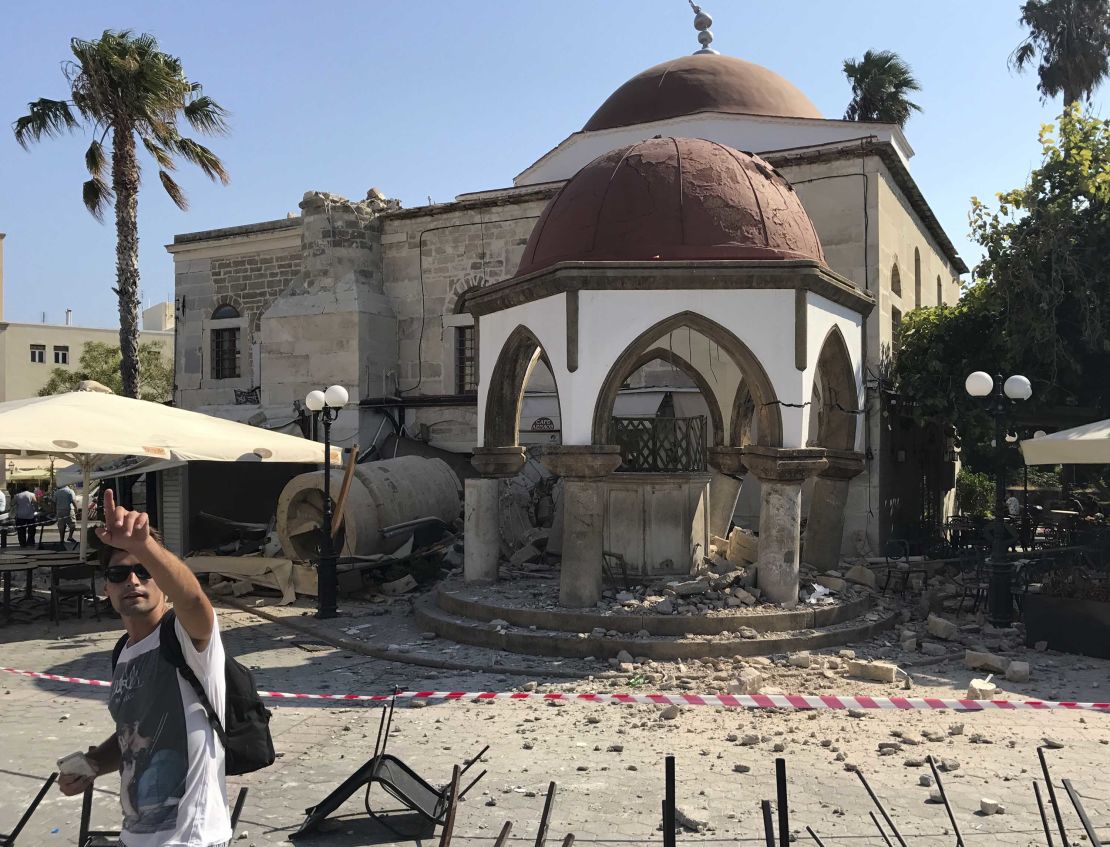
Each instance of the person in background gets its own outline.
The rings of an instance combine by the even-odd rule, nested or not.
[[[4,519],[8,510],[8,494],[5,488],[0,487],[0,520]]]
[[[37,508],[37,501],[35,495],[29,490],[25,484],[21,484],[14,498],[14,515],[20,548],[34,544],[34,526]]]
[[[67,541],[73,542],[76,528],[76,495],[70,485],[55,490],[55,514],[59,536],[59,540],[63,543]]]

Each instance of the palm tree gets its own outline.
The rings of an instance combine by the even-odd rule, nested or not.
[[[845,120],[894,123],[903,128],[913,112],[922,110],[920,106],[908,99],[907,93],[920,90],[920,86],[914,77],[908,64],[892,51],[879,51],[867,50],[861,60],[845,59],[843,66],[844,73],[851,83],[853,95],[844,115]]]
[[[1110,0],[1027,0],[1021,8],[1021,22],[1031,32],[1011,55],[1009,62],[1012,68],[1023,70],[1039,59],[1037,69],[1039,80],[1037,87],[1044,101],[1063,93],[1065,107],[1089,97],[1110,71]]]
[[[117,280],[120,322],[121,375],[124,395],[139,396],[139,293],[137,203],[140,175],[136,138],[156,162],[161,184],[179,209],[188,209],[183,191],[170,175],[178,156],[196,165],[210,178],[227,184],[229,177],[220,159],[209,149],[179,133],[177,123],[179,112],[194,130],[208,134],[225,134],[227,112],[185,77],[180,60],[161,51],[155,37],[145,34],[108,30],[97,40],[72,39],[70,47],[76,60],[63,63],[63,72],[70,88],[69,100],[40,99],[28,104],[28,113],[13,123],[16,140],[26,149],[30,142],[76,130],[84,124],[92,129],[93,139],[84,157],[91,178],[83,184],[83,201],[95,218],[102,222],[105,209],[115,203]],[[104,178],[111,155],[111,186]],[[110,135],[110,151],[104,144]]]

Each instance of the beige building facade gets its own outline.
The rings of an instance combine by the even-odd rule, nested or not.
[[[469,295],[514,275],[537,219],[562,186],[597,155],[656,136],[706,139],[734,149],[756,152],[793,185],[817,231],[828,267],[873,297],[877,304],[864,323],[858,358],[862,362],[860,412],[865,471],[851,481],[842,548],[852,550],[861,532],[875,550],[891,535],[907,534],[923,513],[943,508],[945,479],[933,479],[935,494],[921,495],[922,481],[945,447],[900,447],[886,374],[901,319],[913,308],[957,301],[964,265],[908,170],[914,152],[898,126],[824,119],[792,85],[768,70],[716,54],[674,60],[670,80],[711,65],[721,90],[697,89],[709,102],[679,96],[676,103],[630,101],[625,90],[653,68],[618,89],[583,130],[573,133],[517,176],[509,187],[460,195],[455,201],[404,210],[374,189],[361,202],[312,191],[303,196],[300,216],[177,236],[168,248],[175,261],[177,328],[175,401],[183,407],[273,426],[289,424],[306,392],[339,381],[359,400],[360,415],[341,415],[336,436],[365,450],[392,431],[445,450],[468,455],[477,444],[477,343],[482,323],[466,308]],[[560,442],[559,402],[544,361],[536,364],[518,425],[521,444]],[[696,386],[664,362],[655,361],[626,385],[622,397],[628,408],[658,414],[660,397],[690,394]],[[749,522],[760,495],[758,481],[747,476],[736,511],[737,523]]]

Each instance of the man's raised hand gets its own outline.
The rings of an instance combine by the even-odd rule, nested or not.
[[[143,550],[150,540],[149,517],[145,512],[132,511],[116,505],[113,490],[107,489],[104,496],[104,526],[96,529],[97,537],[106,545],[137,554]]]

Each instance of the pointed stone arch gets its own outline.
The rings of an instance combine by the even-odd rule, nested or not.
[[[485,404],[484,434],[483,447],[512,447],[519,443],[519,423],[524,392],[530,376],[537,363],[542,361],[554,377],[555,373],[545,349],[535,334],[526,326],[518,325],[509,336],[502,347],[492,372]],[[559,387],[556,378],[556,395]]]
[[[713,429],[713,446],[723,446],[725,436],[723,414],[715,393],[702,373],[691,363],[681,356],[668,349],[660,347],[654,347],[641,355],[632,365],[625,378],[651,362],[657,360],[666,362],[679,370],[695,384],[708,406],[711,424]]]
[[[815,381],[819,373],[823,379],[822,394],[824,411],[817,437],[818,445],[829,449],[851,451],[855,449],[859,404],[859,394],[852,362],[844,336],[838,326],[832,326],[822,343],[816,366]]]
[[[755,405],[755,415],[758,421],[757,432],[758,443],[765,446],[782,447],[782,417],[773,385],[762,364],[746,344],[723,326],[695,312],[683,311],[659,322],[645,331],[625,348],[609,370],[596,399],[592,429],[594,444],[610,444],[611,420],[616,398],[622,384],[635,369],[634,365],[653,347],[659,339],[682,327],[688,327],[717,344],[734,361],[742,376],[742,383],[747,385]],[[738,418],[734,407],[728,435],[722,437],[730,446],[739,446],[739,429],[736,425]]]

